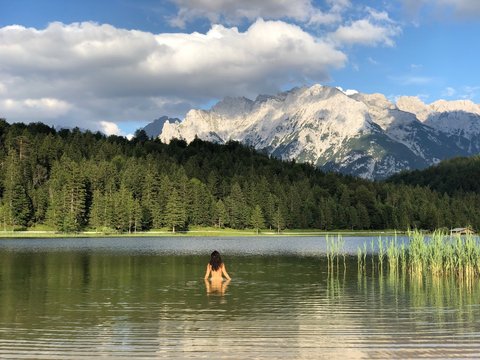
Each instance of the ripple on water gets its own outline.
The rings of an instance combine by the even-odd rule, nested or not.
[[[259,244],[260,255],[254,253],[252,239],[246,245],[233,242],[210,240],[196,242],[190,255],[174,255],[189,250],[183,238],[175,238],[176,244],[151,239],[138,243],[122,240],[116,249],[110,240],[97,243],[87,239],[70,249],[65,242],[54,243],[51,248],[38,243],[31,248],[9,249],[2,243],[0,250],[0,358],[69,359],[104,357],[157,358],[290,359],[335,358],[412,358],[419,357],[456,358],[477,357],[480,352],[480,326],[476,320],[480,317],[480,283],[467,289],[454,282],[410,282],[409,278],[393,279],[378,274],[358,276],[355,262],[348,264],[347,270],[332,274],[327,271],[325,260],[318,256],[321,251],[319,239],[301,239],[295,251],[292,240]],[[208,293],[203,277],[209,250],[217,247],[222,250],[233,279],[224,292]],[[240,255],[233,255],[236,251],[241,252],[243,245],[246,250]]]

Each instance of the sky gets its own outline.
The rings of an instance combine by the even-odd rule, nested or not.
[[[272,94],[298,86],[309,86],[316,83],[369,93],[382,93],[393,101],[400,96],[417,96],[428,104],[439,99],[480,101],[480,0],[175,0],[14,0],[0,0],[0,117],[10,122],[40,122],[61,127],[76,127],[126,136],[162,115],[183,118],[191,108],[207,108],[225,96],[245,96],[253,99],[260,94]]]

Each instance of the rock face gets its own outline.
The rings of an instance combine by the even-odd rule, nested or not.
[[[173,138],[181,138],[190,143],[196,136],[202,139],[221,143],[236,140],[283,159],[295,159],[300,162],[308,162],[325,169],[372,179],[385,178],[401,170],[427,167],[449,157],[478,153],[480,148],[480,107],[470,101],[447,102],[441,100],[427,106],[417,98],[405,97],[399,99],[396,105],[380,94],[363,94],[352,91],[344,92],[340,89],[326,86],[315,85],[311,87],[296,88],[274,95],[260,95],[255,100],[227,97],[209,110],[189,110],[183,122],[166,120],[160,135],[161,141],[168,142]]]
[[[149,138],[157,138],[161,133],[164,125],[166,121],[175,122],[180,122],[180,120],[176,118],[170,118],[166,116],[163,116],[159,118],[150,123],[143,128]]]

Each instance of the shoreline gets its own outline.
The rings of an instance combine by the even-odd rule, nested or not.
[[[246,230],[222,229],[223,230],[215,229],[194,229],[186,231],[178,231],[174,233],[165,230],[125,233],[110,233],[91,231],[86,231],[75,233],[63,233],[55,231],[43,230],[7,231],[0,231],[0,239],[35,238],[107,238],[125,237],[127,238],[144,237],[283,237],[290,236],[294,237],[311,236],[363,236],[367,237],[376,236],[386,236],[403,235],[407,233],[403,231],[388,230],[368,231],[334,230],[330,231],[320,230],[310,230],[300,229],[286,230],[279,233],[272,230],[262,231],[258,233],[250,229]]]

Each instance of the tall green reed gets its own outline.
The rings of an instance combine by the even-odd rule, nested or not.
[[[461,236],[450,236],[444,232],[436,231],[429,236],[417,231],[408,232],[409,242],[407,246],[404,241],[399,246],[396,236],[387,240],[378,237],[377,254],[374,255],[375,248],[373,240],[371,241],[372,257],[372,272],[376,267],[381,273],[384,267],[387,262],[390,273],[408,272],[413,276],[420,277],[427,273],[437,276],[454,275],[462,279],[470,280],[480,275],[480,245],[478,239],[471,235]],[[366,268],[366,243],[362,248],[358,248],[357,254],[358,268],[364,272]]]

